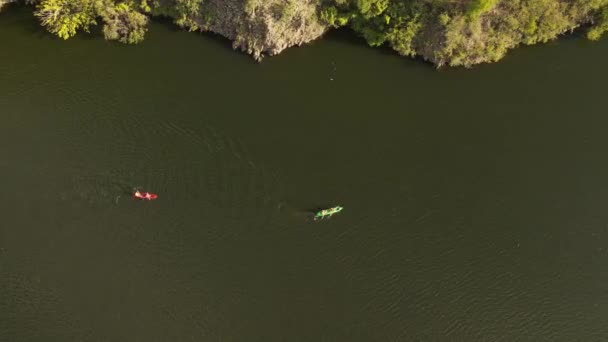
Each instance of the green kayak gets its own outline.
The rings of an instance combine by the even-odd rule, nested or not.
[[[317,219],[321,219],[328,218],[338,213],[344,209],[344,208],[340,206],[336,206],[328,209],[321,210],[315,213],[314,219],[317,220]]]

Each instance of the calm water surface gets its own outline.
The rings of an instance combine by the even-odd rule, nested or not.
[[[434,70],[431,66],[368,47],[346,33],[331,34],[326,39],[257,64],[248,57],[232,51],[226,40],[178,31],[166,24],[153,23],[145,44],[129,47],[104,41],[97,36],[82,36],[64,43],[40,30],[27,10],[15,9],[0,14],[0,209],[0,341],[608,341],[608,119],[606,103],[608,40],[594,43],[571,37],[544,46],[518,49],[500,63],[469,69]],[[306,215],[309,209],[338,204],[347,209],[332,220],[313,224]],[[137,202],[128,197],[134,186],[161,194],[156,202]]]

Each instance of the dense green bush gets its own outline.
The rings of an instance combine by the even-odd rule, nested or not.
[[[89,31],[90,26],[97,24],[95,19],[97,15],[93,2],[89,0],[43,0],[38,6],[35,14],[40,20],[42,24],[51,32],[64,39],[68,39],[76,34],[78,30]]]
[[[489,11],[497,5],[498,0],[472,0],[467,10],[466,14],[471,18],[477,18],[481,15]]]
[[[596,25],[592,27],[589,31],[587,35],[589,39],[594,40],[599,40],[604,33],[608,32],[608,5],[600,10],[597,16],[597,20]]]
[[[109,6],[100,11],[105,24],[103,30],[106,39],[111,40],[117,40],[123,43],[133,44],[141,42],[144,38],[147,29],[146,27],[148,19],[145,15],[132,8],[128,3],[121,3],[115,6]]]

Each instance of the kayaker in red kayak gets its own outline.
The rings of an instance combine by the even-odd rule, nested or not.
[[[143,193],[138,190],[136,190],[134,194],[133,193],[134,197],[141,199],[149,200],[153,200],[158,198],[158,195],[147,192],[145,192]]]

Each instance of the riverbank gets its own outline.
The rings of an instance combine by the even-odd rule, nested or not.
[[[249,53],[259,61],[266,55],[275,55],[290,47],[299,46],[319,38],[331,28],[348,27],[363,37],[372,46],[388,45],[402,56],[420,57],[438,66],[471,66],[482,63],[495,62],[504,57],[509,50],[521,45],[544,43],[583,25],[589,25],[588,38],[599,39],[608,28],[608,0],[585,1],[581,0],[560,1],[554,0],[531,2],[520,0],[473,0],[454,2],[415,0],[407,2],[388,0],[266,0],[160,0],[156,1],[76,0],[27,0],[26,3],[36,6],[35,14],[50,32],[66,39],[98,23],[103,25],[105,38],[126,43],[139,43],[144,39],[148,17],[161,16],[172,18],[177,25],[192,31],[210,31],[221,35],[233,41],[233,47]],[[12,0],[0,0],[1,5]]]

